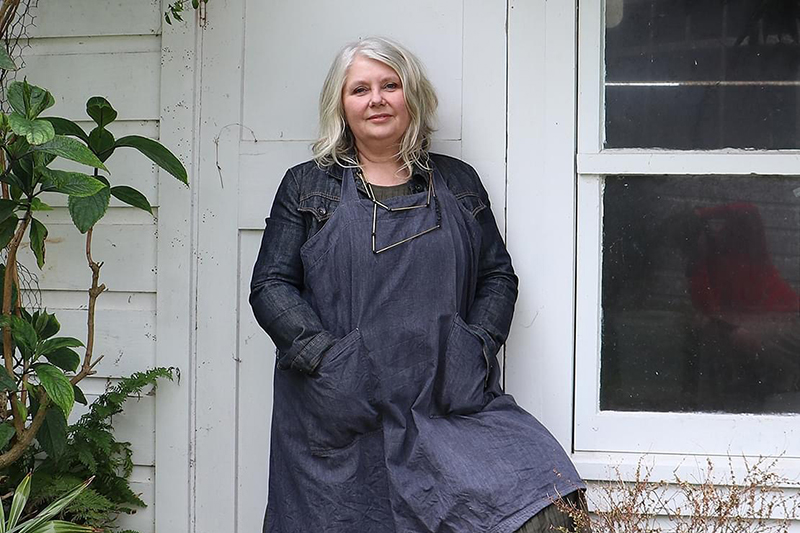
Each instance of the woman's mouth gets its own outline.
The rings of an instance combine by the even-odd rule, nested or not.
[[[391,115],[387,114],[378,114],[368,117],[369,122],[370,121],[377,122],[382,122],[391,118]]]

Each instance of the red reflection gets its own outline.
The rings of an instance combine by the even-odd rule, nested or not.
[[[800,297],[784,279],[773,264],[767,248],[766,236],[761,216],[757,207],[749,203],[731,203],[718,206],[695,209],[695,213],[704,223],[704,228],[697,241],[692,264],[689,270],[689,286],[693,305],[707,315],[725,315],[729,313],[786,313],[800,310]]]

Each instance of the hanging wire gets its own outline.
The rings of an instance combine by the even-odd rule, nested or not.
[[[8,71],[0,70],[0,85],[3,95],[0,99],[0,110],[6,113],[10,110],[5,96],[5,90],[8,84],[21,76],[20,72],[25,66],[24,51],[30,48],[30,31],[35,26],[34,13],[38,6],[38,0],[0,0],[0,39],[18,68],[16,71]]]
[[[24,53],[30,46],[30,30],[35,27],[34,16],[35,10],[38,6],[38,0],[0,0],[0,42],[6,49],[18,68],[16,71],[10,71],[0,70],[0,111],[7,113],[11,110],[5,97],[7,85],[21,76],[20,71],[25,67]],[[23,264],[18,261],[17,265],[20,301],[21,305],[30,312],[41,309],[42,305],[41,292],[38,277]],[[3,250],[0,254],[3,264],[7,263],[7,250]],[[1,162],[5,165],[4,157]]]

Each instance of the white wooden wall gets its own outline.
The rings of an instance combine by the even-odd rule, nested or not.
[[[97,303],[95,354],[105,356],[95,375],[80,383],[90,402],[117,378],[156,366],[174,366],[182,369],[182,383],[163,384],[158,393],[127,401],[124,413],[113,420],[117,439],[132,442],[135,462],[131,486],[149,506],[120,520],[120,525],[145,533],[160,531],[188,531],[189,426],[190,316],[191,192],[154,166],[147,158],[132,150],[120,150],[107,161],[113,185],[128,184],[143,192],[154,207],[157,218],[112,199],[108,213],[93,231],[93,258],[104,263],[100,279],[108,288]],[[16,77],[50,89],[57,103],[47,114],[70,118],[89,131],[94,125],[85,112],[85,101],[96,94],[108,98],[120,115],[109,129],[118,137],[134,133],[161,140],[183,159],[190,171],[193,142],[194,26],[176,27],[163,36],[161,0],[57,0],[42,0],[33,14],[35,26],[30,29],[30,48],[24,50],[25,67]],[[40,272],[27,248],[20,258],[38,278],[44,306],[60,318],[63,334],[86,340],[86,292],[92,279],[84,254],[84,238],[72,225],[64,198],[54,195],[45,200],[56,208],[40,215],[48,230],[46,265]],[[86,410],[78,405],[70,419],[76,418]],[[157,486],[155,466],[158,457],[160,478]],[[157,445],[156,428],[165,438]],[[80,168],[63,162],[62,168]]]

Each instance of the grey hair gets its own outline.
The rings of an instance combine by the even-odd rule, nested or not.
[[[380,37],[369,37],[347,45],[338,52],[331,66],[321,91],[319,105],[319,137],[312,147],[314,159],[321,168],[335,164],[345,167],[357,167],[355,140],[352,133],[346,123],[342,101],[342,93],[346,78],[347,70],[358,55],[384,63],[395,70],[400,78],[410,121],[409,125],[401,140],[397,156],[403,163],[402,168],[412,172],[414,164],[428,170],[428,152],[435,122],[438,100],[432,85],[425,74],[423,65],[412,53],[396,42]]]

